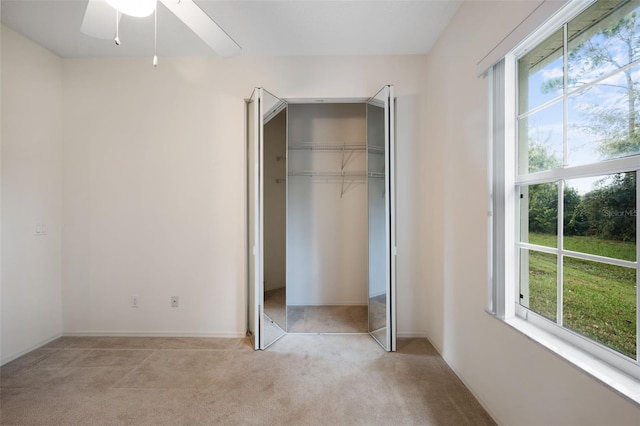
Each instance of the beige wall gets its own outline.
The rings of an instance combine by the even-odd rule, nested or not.
[[[5,362],[60,335],[61,329],[61,281],[62,138],[62,60],[3,26],[1,34],[1,106],[1,191],[2,215],[0,309],[1,361]],[[37,224],[46,225],[46,235],[34,236]]]
[[[398,173],[398,243],[402,250],[398,260],[398,331],[404,335],[424,335],[424,310],[419,308],[425,290],[417,278],[417,241],[413,236],[419,220],[412,208],[419,183],[415,178],[418,164],[411,159],[424,139],[420,132],[423,56],[392,57],[250,58],[162,58],[156,70],[147,59],[64,59],[64,209],[63,328],[64,333],[187,333],[227,336],[243,336],[246,322],[245,187],[245,100],[255,86],[263,86],[283,98],[365,98],[374,95],[384,84],[393,83],[398,87],[398,162],[403,164]],[[170,308],[169,297],[180,295],[180,308]],[[130,308],[131,295],[139,295],[140,308]]]
[[[464,3],[428,56],[425,78],[429,100],[424,122],[427,141],[420,156],[423,166],[421,180],[427,184],[421,191],[421,211],[426,212],[420,234],[422,254],[426,260],[422,272],[428,293],[424,300],[428,319],[426,323],[428,337],[499,423],[519,425],[591,425],[638,424],[640,408],[598,383],[569,364],[484,312],[487,298],[487,212],[488,202],[487,177],[488,86],[486,80],[475,76],[475,64],[536,6],[538,2],[482,2]]]

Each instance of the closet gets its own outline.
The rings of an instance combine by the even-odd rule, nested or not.
[[[255,349],[265,349],[287,333],[310,332],[368,333],[387,350],[395,351],[395,226],[394,189],[394,112],[393,86],[385,86],[373,98],[357,100],[308,100],[284,101],[262,88],[256,88],[247,102],[247,165],[248,333],[253,339]]]

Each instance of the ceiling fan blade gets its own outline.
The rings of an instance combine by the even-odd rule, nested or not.
[[[181,20],[213,50],[221,56],[229,57],[237,55],[241,52],[241,47],[221,28],[192,0],[160,0],[163,4]]]
[[[116,28],[116,11],[103,0],[89,0],[86,8],[84,17],[80,28],[81,32],[92,37],[104,39],[114,39]],[[120,20],[121,14],[118,17]]]

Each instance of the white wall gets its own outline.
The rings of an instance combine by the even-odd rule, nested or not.
[[[348,187],[344,193],[341,181],[335,177],[290,176],[288,181],[287,286],[287,305],[367,305],[367,204],[365,179]],[[289,146],[307,144],[364,145],[366,137],[366,116],[365,104],[339,103],[324,103],[320,104],[295,104],[289,106]],[[311,171],[320,173],[341,171],[343,161],[348,162],[343,169],[348,172],[364,172],[366,168],[366,154],[364,150],[343,152],[336,150],[302,150],[290,149],[288,153],[288,167],[291,172]]]
[[[428,141],[420,153],[422,168],[421,180],[427,183],[421,193],[421,212],[425,213],[421,231],[421,253],[425,261],[422,273],[428,286],[426,304],[428,336],[446,360],[484,404],[500,424],[537,425],[588,425],[638,424],[640,408],[617,394],[484,312],[487,296],[487,156],[488,88],[486,80],[475,77],[475,64],[532,10],[538,2],[465,2],[429,55],[425,78],[429,100],[424,123]]]
[[[61,276],[62,126],[62,63],[61,59],[9,29],[2,27],[1,40],[1,102],[2,106],[1,157],[2,239],[0,301],[1,347],[0,360],[5,362],[60,335],[61,329]],[[36,224],[46,225],[46,235],[34,236]]]
[[[230,335],[244,335],[246,319],[245,248],[245,101],[254,86],[262,86],[284,98],[370,97],[384,84],[396,84],[398,125],[398,172],[398,242],[401,248],[398,260],[398,329],[401,334],[424,334],[424,290],[418,279],[417,239],[412,238],[419,222],[414,195],[420,182],[415,179],[419,165],[413,155],[421,143],[420,122],[425,57],[419,56],[393,57],[273,58],[247,59],[161,58],[159,68],[154,69],[148,59],[69,59],[64,61],[64,161],[64,202],[63,331],[67,333],[158,333]],[[169,296],[180,295],[180,308],[169,308]],[[130,296],[140,295],[140,308],[130,308]]]

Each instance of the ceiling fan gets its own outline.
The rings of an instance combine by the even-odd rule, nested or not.
[[[139,17],[148,16],[154,12],[158,1],[160,2],[206,43],[214,51],[221,56],[234,56],[240,53],[241,47],[221,28],[192,0],[88,0],[83,21],[80,28],[82,33],[93,37],[105,39],[115,39],[118,44],[116,30],[122,14]]]

